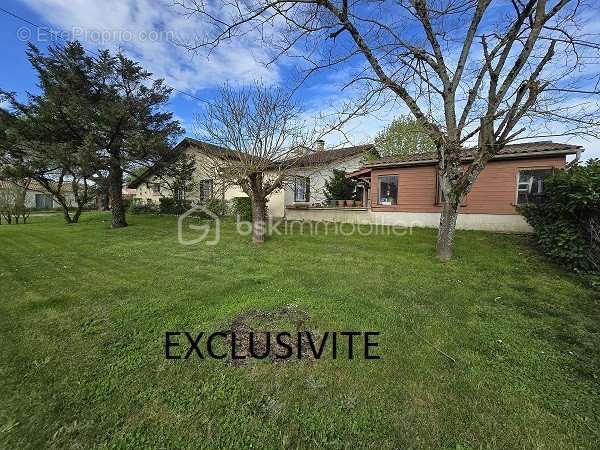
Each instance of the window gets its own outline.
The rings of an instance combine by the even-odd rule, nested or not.
[[[213,196],[213,180],[211,179],[207,179],[205,180],[201,180],[199,184],[200,191],[199,194],[199,199],[201,202],[205,202],[211,200]]]
[[[379,192],[378,203],[381,205],[396,205],[398,197],[398,176],[394,175],[388,176],[379,176],[378,179],[379,187],[378,194]]]
[[[310,178],[306,177],[296,177],[294,187],[294,202],[310,202]]]
[[[524,170],[520,170],[518,174],[517,199],[517,204],[538,203],[542,203],[544,199],[544,179],[548,176],[552,174],[552,169],[528,169]]]
[[[151,188],[152,186],[152,193],[155,194],[160,194],[160,184],[158,183],[152,183]]]
[[[185,192],[184,190],[180,188],[176,188],[174,194],[174,198],[179,201],[181,201],[185,200]]]
[[[35,204],[37,209],[52,209],[53,207],[53,199],[52,195],[46,194],[35,194]]]

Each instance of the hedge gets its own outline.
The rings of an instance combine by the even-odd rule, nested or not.
[[[600,160],[589,160],[587,164],[556,172],[544,181],[545,189],[544,203],[525,205],[519,209],[535,231],[537,241],[546,255],[555,261],[572,269],[583,271],[600,272]]]

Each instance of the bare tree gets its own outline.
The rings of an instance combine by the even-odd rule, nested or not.
[[[31,210],[27,207],[26,198],[28,188],[32,181],[29,177],[28,179],[22,179],[17,181],[13,180],[5,180],[3,186],[0,186],[0,217],[4,217],[7,224],[12,224],[13,222],[17,224],[21,222],[25,224],[30,214]]]
[[[409,109],[436,145],[442,189],[446,200],[439,224],[437,255],[443,260],[451,259],[459,205],[489,160],[508,143],[517,139],[554,135],[598,134],[599,52],[600,46],[585,26],[585,17],[593,17],[585,0],[516,0],[501,2],[486,0],[399,0],[390,2],[362,0],[227,0],[217,7],[212,2],[182,1],[177,3],[188,14],[202,16],[208,24],[209,32],[187,46],[192,50],[214,47],[226,40],[254,33],[273,50],[271,62],[284,55],[294,58],[305,70],[305,79],[316,71],[344,64],[346,68],[357,67],[349,76],[347,85],[360,85],[364,95],[357,102],[355,113],[363,112],[366,104],[387,94]]]
[[[14,214],[15,214],[16,197],[15,192],[12,185],[8,185],[0,189],[0,224],[3,218],[6,224],[12,224]]]
[[[31,210],[27,205],[26,201],[27,191],[31,183],[31,177],[26,179],[22,179],[20,183],[15,184],[15,215],[16,223],[19,224],[20,219],[24,225],[25,224],[31,212]]]
[[[301,112],[291,98],[290,94],[282,89],[256,84],[248,88],[235,89],[228,85],[222,86],[215,100],[207,103],[203,111],[198,117],[199,132],[204,140],[231,151],[226,158],[221,151],[214,156],[212,169],[226,185],[238,185],[250,197],[252,204],[252,234],[254,242],[261,243],[265,240],[266,217],[266,203],[270,194],[282,188],[300,156],[306,153],[316,134],[307,128],[301,117]]]

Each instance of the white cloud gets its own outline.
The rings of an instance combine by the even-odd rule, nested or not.
[[[189,41],[203,34],[203,24],[193,17],[185,16],[167,0],[69,0],[21,0],[42,17],[46,23],[82,41],[89,50],[100,48],[123,49],[128,56],[138,61],[156,77],[165,78],[168,84],[178,89],[195,92],[228,81],[236,83],[246,83],[259,79],[266,83],[276,82],[280,78],[277,66],[267,68],[258,61],[266,58],[266,54],[260,45],[260,41],[250,36],[225,43],[209,55],[199,53],[195,55],[173,42],[179,40]]]
[[[209,56],[202,54],[193,55],[168,39],[191,39],[195,36],[200,36],[206,31],[201,21],[193,16],[184,16],[179,8],[173,6],[172,0],[46,0],[21,0],[42,17],[43,22],[68,33],[73,32],[91,49],[106,47],[113,49],[122,47],[129,56],[137,60],[156,77],[166,78],[168,84],[178,89],[195,93],[226,81],[237,83],[247,83],[257,79],[270,83],[281,81],[281,66],[273,65],[267,68],[259,62],[267,59],[268,55],[257,35],[249,34],[224,43]],[[353,65],[365,62],[357,61],[330,72],[326,80],[309,80],[301,90],[302,99],[305,103],[307,117],[331,113],[340,109],[343,103],[359,96],[360,92],[352,88],[342,91],[341,87],[359,67]],[[345,135],[333,133],[327,137],[329,146],[340,143],[347,137],[354,144],[368,142],[396,116],[407,113],[406,107],[397,103],[391,103],[376,113],[354,119],[344,127]],[[600,157],[600,140],[595,139],[585,140],[579,137],[556,137],[556,141],[577,143],[586,147],[584,158]],[[590,20],[586,32],[598,31],[600,22]],[[162,32],[162,36],[143,37],[151,32]],[[108,37],[107,42],[99,42],[98,37]],[[585,72],[576,76],[589,75]]]

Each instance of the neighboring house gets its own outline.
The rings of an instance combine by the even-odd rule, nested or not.
[[[342,208],[286,208],[286,218],[294,220],[313,220],[410,226],[437,227],[443,205],[442,193],[439,188],[438,162],[436,153],[424,153],[400,157],[392,157],[371,161],[349,176],[358,180],[363,187],[365,208],[350,210]],[[507,146],[490,160],[460,207],[457,228],[500,231],[531,231],[530,227],[519,213],[516,207],[521,204],[543,201],[544,187],[544,178],[554,170],[566,168],[566,155],[577,155],[577,161],[582,150],[580,146],[547,142],[534,142]],[[463,160],[467,164],[472,158],[470,153],[466,152]]]
[[[125,200],[132,200],[135,196],[137,192],[137,190],[136,189],[128,188],[127,186],[123,186],[122,193],[122,198]]]
[[[93,200],[95,208],[99,210],[106,208],[111,209],[111,196],[109,192],[98,192],[97,190],[94,200]],[[128,186],[124,184],[122,188],[122,199],[126,201],[133,201],[135,197],[137,191],[136,189],[128,188]]]
[[[325,181],[332,177],[334,169],[349,172],[356,170],[364,164],[366,154],[373,152],[373,145],[356,146],[331,150],[325,150],[323,141],[318,141],[313,151],[298,158],[294,163],[294,168],[288,180],[284,184],[284,188],[273,193],[269,198],[268,207],[270,216],[278,218],[284,217],[286,207],[300,204],[308,206],[322,204],[327,200],[325,194]],[[237,158],[236,152],[190,138],[184,138],[174,149],[174,155],[183,152],[195,158],[194,192],[186,194],[186,198],[200,204],[212,198],[218,198],[228,201],[235,197],[247,196],[239,186],[226,185],[214,173],[214,158],[223,159]],[[158,166],[150,169],[128,185],[135,190],[134,201],[145,203],[149,201],[158,203],[161,197],[170,197],[174,195],[157,174]]]
[[[48,209],[61,208],[60,205],[52,195],[45,190],[45,188],[36,181],[31,181],[28,187],[25,198],[25,207],[32,209]],[[63,188],[64,194],[69,206],[75,206],[74,196],[69,183],[64,183]],[[10,181],[4,180],[0,180],[0,191],[6,189],[12,189],[15,185]]]

